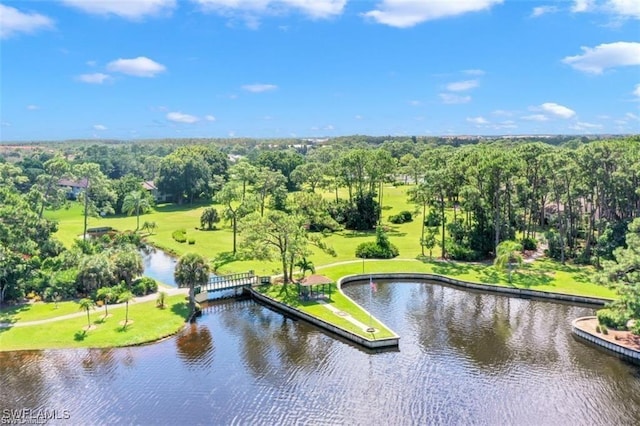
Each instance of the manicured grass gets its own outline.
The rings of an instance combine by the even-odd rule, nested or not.
[[[160,205],[154,211],[141,216],[141,221],[155,221],[158,227],[155,233],[147,237],[148,241],[179,256],[185,253],[194,251],[212,260],[220,274],[253,270],[259,275],[276,275],[282,273],[280,265],[276,261],[270,262],[251,260],[234,260],[231,255],[232,243],[232,232],[229,223],[218,223],[218,229],[213,231],[198,231],[200,214],[207,205]],[[615,298],[614,292],[607,288],[591,283],[589,278],[594,270],[590,267],[565,266],[549,260],[538,260],[531,264],[525,265],[513,275],[513,286],[541,290],[596,297]],[[385,261],[366,263],[372,267],[366,272],[432,272],[469,281],[509,286],[506,272],[495,270],[491,265],[454,262],[438,262],[410,260],[404,263],[396,261]],[[421,227],[421,212],[415,213],[413,222],[397,225],[388,223],[388,217],[404,210],[415,211],[416,206],[407,202],[406,192],[411,186],[386,186],[384,190],[383,225],[387,226],[390,241],[397,246],[402,259],[419,259],[421,253],[419,242]],[[337,256],[333,257],[313,247],[310,259],[317,267],[333,263],[358,260],[355,256],[356,247],[362,242],[375,240],[375,232],[361,232],[344,230],[331,235],[324,240],[337,251]],[[76,202],[71,209],[47,212],[48,217],[59,220],[59,230],[56,235],[68,246],[82,233],[82,207]],[[89,227],[110,226],[121,231],[135,229],[136,217],[117,216],[104,218],[89,218]],[[196,244],[177,243],[171,236],[172,232],[180,228],[187,229],[187,238],[195,238]],[[337,266],[336,273],[330,276],[335,279],[343,275],[361,272],[361,265]],[[433,248],[433,256],[440,256],[440,247]],[[334,193],[329,192],[322,194],[329,199],[333,199]],[[343,190],[339,195],[344,199],[347,195]],[[448,210],[447,214],[452,220],[453,212]],[[221,212],[222,206],[212,205]],[[243,238],[239,233],[238,242]]]
[[[7,307],[0,308],[0,322],[4,322],[31,321],[47,319],[78,312],[79,308],[77,301],[62,301],[57,304],[57,309],[55,303],[39,302]]]
[[[92,310],[90,314],[92,324],[96,325],[96,329],[84,332],[83,328],[87,326],[86,314],[76,318],[39,325],[7,328],[0,328],[0,351],[6,351],[36,349],[89,347],[114,347],[134,345],[154,341],[175,333],[182,328],[188,315],[188,307],[183,295],[168,297],[166,309],[158,309],[154,301],[138,303],[131,303],[129,307],[129,319],[133,321],[124,329],[119,323],[125,319],[125,307],[120,307],[109,309],[111,316],[103,321],[104,309]]]
[[[414,272],[439,274],[471,282],[528,289],[602,298],[616,298],[615,292],[609,288],[592,283],[589,279],[589,275],[594,270],[584,267],[564,266],[556,262],[548,260],[539,260],[531,264],[524,265],[512,275],[512,284],[508,282],[507,272],[497,270],[490,265],[449,262],[412,260],[365,261],[365,274],[371,273]],[[347,275],[363,273],[362,262],[345,264],[318,268],[318,272],[335,280]]]
[[[295,285],[290,284],[287,288],[287,293],[283,292],[283,288],[281,284],[258,287],[258,291],[272,298],[327,322],[342,328],[360,336],[371,339],[372,335],[364,331],[359,327],[333,312],[323,305],[313,300],[303,300],[298,297]],[[379,331],[374,334],[376,339],[395,337],[394,333],[386,327],[375,318],[371,317],[365,310],[346,297],[336,289],[335,285],[331,285],[331,300],[326,302],[339,310],[349,314],[355,319],[368,326],[371,318],[371,325]]]

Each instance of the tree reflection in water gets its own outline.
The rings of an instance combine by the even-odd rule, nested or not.
[[[214,351],[213,340],[210,330],[207,326],[192,323],[187,325],[185,329],[176,337],[176,345],[179,358],[185,361],[185,365],[190,368],[199,368],[206,369],[213,361],[213,355]]]

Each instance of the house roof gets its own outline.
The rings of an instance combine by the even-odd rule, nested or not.
[[[334,282],[334,280],[330,279],[330,278],[323,275],[309,275],[300,281],[299,283],[304,286],[320,285],[325,284],[330,284]]]
[[[157,190],[157,188],[154,183],[153,181],[143,181],[142,184],[143,189],[150,191]]]
[[[58,181],[58,185],[61,186],[71,187],[82,188],[86,188],[88,185],[88,180],[85,178],[79,180],[75,180],[63,178]]]

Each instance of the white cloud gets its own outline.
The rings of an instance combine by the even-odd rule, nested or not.
[[[97,62],[94,60],[90,60],[86,62],[86,66],[87,65],[91,67],[93,67],[97,65]]]
[[[53,21],[49,18],[43,15],[36,13],[24,13],[15,8],[0,4],[0,38],[4,39],[20,33],[31,34],[43,29],[52,29],[54,25]]]
[[[555,103],[550,102],[548,103],[543,103],[540,107],[543,111],[563,119],[567,119],[572,117],[576,115],[575,111],[572,110],[562,105]]]
[[[406,28],[411,27],[423,22],[443,18],[455,16],[471,12],[476,12],[489,9],[497,4],[501,4],[504,0],[457,0],[453,1],[433,0],[381,0],[376,9],[365,13],[364,16],[370,18],[379,23],[400,28]]]
[[[636,0],[610,0],[607,5],[608,7],[612,9],[614,13],[624,17],[629,17],[637,19],[640,19],[640,1]]]
[[[118,59],[111,62],[107,65],[107,69],[112,72],[116,72],[139,77],[153,77],[157,74],[166,70],[165,66],[154,61],[146,57],[141,56],[133,59]]]
[[[594,5],[594,1],[592,0],[574,0],[571,10],[572,12],[577,13],[587,12],[591,10],[592,9]]]
[[[27,105],[26,109],[32,111],[40,109],[41,108],[37,105],[31,104],[29,105]]]
[[[581,122],[579,121],[569,126],[569,128],[574,130],[581,131],[590,131],[600,129],[604,128],[603,127],[603,126],[599,124],[590,123],[586,122]]]
[[[468,75],[480,76],[485,74],[485,71],[480,69],[467,69],[469,70],[464,70],[463,72]]]
[[[224,15],[245,14],[249,13],[256,26],[258,22],[255,14],[270,15],[282,14],[291,10],[298,11],[314,19],[320,19],[333,17],[341,14],[348,0],[195,0],[204,10],[218,13]]]
[[[488,122],[484,117],[480,116],[476,117],[470,117],[465,120],[469,122],[478,125],[484,125],[489,124],[489,120]]]
[[[212,115],[205,115],[204,119],[211,122],[216,121],[216,117]]]
[[[11,125],[11,123],[5,121],[1,121],[3,122],[0,122],[0,126],[3,127],[10,127]]]
[[[439,94],[439,96],[444,104],[458,104],[467,103],[471,101],[471,97],[469,96],[461,96],[456,94],[448,93],[443,93]]]
[[[446,87],[448,91],[464,91],[469,90],[478,86],[478,81],[476,80],[465,80],[467,81],[462,81],[450,83]]]
[[[242,88],[246,91],[248,91],[254,93],[258,93],[276,90],[278,86],[271,84],[261,84],[257,83],[259,84],[255,84],[243,85]]]
[[[195,116],[189,114],[185,114],[181,112],[170,112],[166,114],[167,121],[168,120],[173,122],[191,124],[195,123],[199,121],[199,118]]]
[[[555,6],[541,6],[537,7],[534,7],[530,16],[534,18],[539,17],[545,14],[554,13],[558,12],[560,10]]]
[[[361,115],[355,115],[354,119],[355,118],[357,120],[362,120],[363,118],[363,116]]]
[[[640,121],[640,117],[637,115],[633,113],[626,113],[625,116],[628,119],[639,121]]]
[[[548,117],[542,114],[532,114],[534,115],[530,115],[521,117],[523,120],[532,121],[536,121],[540,122],[547,121],[550,119]]]
[[[101,124],[97,124],[92,126],[94,130],[102,131],[107,130],[107,127]]]
[[[93,73],[89,74],[84,74],[77,76],[77,80],[78,80],[85,83],[94,84],[101,84],[110,79],[110,76],[106,74],[100,73]]]
[[[89,14],[102,15],[114,15],[131,20],[140,20],[146,16],[155,16],[169,13],[176,7],[176,0],[79,0],[63,0],[64,4],[81,10]]]
[[[413,100],[409,101],[409,103],[411,106],[418,106],[422,105],[422,102],[418,100]]]
[[[584,53],[580,55],[565,57],[562,62],[569,65],[578,70],[589,73],[600,74],[607,68],[640,65],[640,43],[636,42],[613,42],[615,43],[601,44],[593,48],[589,47],[581,47]]]
[[[492,114],[498,116],[502,116],[509,117],[514,115],[513,112],[505,110],[499,110],[501,109],[492,111]]]
[[[635,87],[635,88],[632,93],[637,97],[639,97],[640,99],[640,84],[637,84]]]

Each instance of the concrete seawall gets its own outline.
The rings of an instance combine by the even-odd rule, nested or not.
[[[372,349],[394,347],[398,346],[400,337],[396,335],[392,337],[388,338],[375,339],[373,333],[371,338],[365,338],[321,319],[273,299],[263,294],[252,288],[248,289],[253,298],[293,317],[302,319],[320,328],[328,331],[367,348]]]
[[[544,299],[578,304],[582,304],[594,306],[603,306],[612,299],[606,299],[535,290],[523,289],[486,284],[468,282],[440,275],[427,273],[373,273],[371,274],[359,274],[346,276],[340,279],[337,284],[339,289],[344,285],[353,282],[360,282],[366,280],[370,277],[375,280],[385,279],[392,280],[405,280],[434,281],[447,284],[451,286],[466,289],[471,289],[483,292],[496,293],[503,294],[509,296],[530,299]]]
[[[572,321],[572,333],[580,339],[604,349],[609,352],[623,359],[638,365],[640,365],[640,351],[635,350],[610,341],[585,330],[581,326],[582,322],[593,320],[596,317],[583,317]]]

